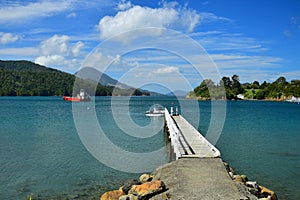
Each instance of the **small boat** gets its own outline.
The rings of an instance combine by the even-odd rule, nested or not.
[[[165,114],[165,108],[158,104],[154,104],[148,111],[146,111],[145,115],[151,117],[160,116],[164,116]]]
[[[79,95],[78,93],[76,97],[64,96],[63,95],[63,100],[67,101],[82,102],[91,101],[91,99],[89,95],[82,89],[81,88]]]
[[[289,99],[285,101],[290,102],[295,102],[299,104],[300,102],[300,97],[298,97],[298,98],[293,96]]]

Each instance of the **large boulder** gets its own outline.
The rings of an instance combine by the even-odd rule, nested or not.
[[[233,177],[235,181],[240,183],[244,183],[244,182],[243,178],[239,175],[234,175]]]
[[[119,197],[125,194],[124,193],[124,192],[120,190],[115,190],[113,191],[109,191],[103,194],[100,198],[100,200],[119,200]]]
[[[131,189],[133,185],[138,185],[142,184],[138,181],[134,179],[129,180],[125,181],[122,187],[123,192],[126,194],[128,194],[129,190]]]
[[[120,197],[119,196],[119,200],[138,200],[138,197],[131,194],[127,195],[124,195]]]
[[[144,183],[140,185],[136,185],[132,186],[131,191],[130,189],[129,194],[131,194],[135,195],[139,197],[139,200],[146,199],[144,198],[150,197],[154,195],[164,191],[166,189],[165,185],[162,181],[158,180],[152,180],[154,181]]]
[[[266,197],[270,197],[271,199],[272,200],[277,200],[278,199],[274,191],[271,190],[265,187],[261,186],[259,186],[259,187],[261,191],[260,192]]]
[[[143,174],[139,177],[139,181],[142,183],[145,183],[152,180],[153,177],[151,175],[147,174]]]

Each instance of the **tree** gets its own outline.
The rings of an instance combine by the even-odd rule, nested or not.
[[[284,77],[279,77],[275,82],[279,84],[287,84],[286,78]]]
[[[232,88],[233,85],[232,82],[229,77],[223,77],[220,82],[222,81],[222,83],[220,83],[221,86],[223,82],[224,87],[227,88]]]
[[[261,86],[260,85],[258,81],[254,81],[251,86],[252,89],[257,89]]]
[[[210,94],[209,90],[213,89],[215,87],[215,83],[210,79],[206,79],[204,80],[203,80],[199,86],[194,89],[194,94],[195,92],[196,96],[206,98],[210,98]]]

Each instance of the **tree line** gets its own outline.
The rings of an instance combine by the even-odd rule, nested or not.
[[[112,86],[104,86],[94,81],[90,80],[84,80],[75,77],[77,76],[68,73],[53,69],[38,65],[34,63],[27,61],[0,61],[0,96],[60,96],[64,95],[69,96],[73,95],[74,96],[79,93],[80,89],[84,89],[88,94],[99,96],[124,95],[148,95],[136,89],[133,88],[124,90],[122,89],[116,89]]]
[[[247,99],[256,99],[261,100],[265,99],[276,100],[285,100],[291,96],[300,97],[300,80],[293,80],[288,82],[285,77],[280,77],[273,82],[269,83],[265,81],[261,84],[257,81],[250,83],[240,83],[238,75],[234,75],[230,78],[225,76],[220,80],[218,84],[214,83],[211,79],[206,79],[201,82],[189,95],[190,97],[194,96],[201,99],[225,99],[225,98],[230,100],[234,99],[238,99],[238,95],[241,94]]]

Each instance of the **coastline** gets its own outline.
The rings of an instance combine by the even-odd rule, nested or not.
[[[227,99],[213,99],[200,97],[196,97],[186,96],[185,98],[186,100],[190,100],[207,101],[257,101],[274,102],[287,102],[288,98],[280,99],[273,98],[261,99],[251,99],[247,98],[243,99],[231,99],[233,100]]]

